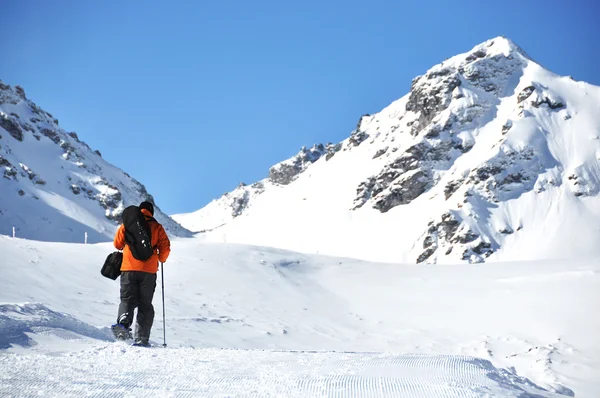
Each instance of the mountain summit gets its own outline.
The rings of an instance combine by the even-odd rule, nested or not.
[[[553,74],[535,62],[518,46],[506,38],[498,37],[475,46],[471,51],[448,59],[412,80],[409,93],[376,114],[362,116],[348,138],[337,144],[318,144],[272,167],[267,178],[251,185],[242,185],[194,213],[176,215],[172,217],[190,230],[204,232],[205,239],[271,246],[294,250],[383,261],[427,263],[501,261],[589,255],[598,251],[596,242],[600,239],[600,229],[591,222],[600,212],[600,87]]]
[[[28,99],[20,86],[11,87],[0,80],[0,234],[10,235],[14,226],[17,237],[50,241],[83,242],[85,232],[92,242],[111,240],[125,205],[138,204],[144,200],[155,201],[143,185],[121,170],[105,161],[99,151],[94,151],[73,132],[68,133],[59,127],[58,120]],[[156,217],[165,227],[169,233],[178,236],[185,236],[191,234],[155,207]]]

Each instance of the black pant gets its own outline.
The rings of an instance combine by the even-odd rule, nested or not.
[[[155,312],[152,303],[153,296],[155,291],[157,276],[155,273],[149,273],[137,271],[124,271],[121,275],[120,282],[121,286],[120,291],[120,296],[121,300],[117,322],[129,328],[133,322],[134,310],[137,306],[138,310],[136,321],[135,336],[136,340],[140,339],[147,342],[149,338]]]

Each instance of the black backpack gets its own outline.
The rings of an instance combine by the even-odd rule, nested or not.
[[[129,247],[134,258],[144,261],[150,258],[155,252],[152,246],[152,237],[149,222],[141,211],[139,207],[135,206],[128,206],[123,212],[122,216],[125,233],[125,242]],[[156,222],[155,218],[150,218],[150,221]]]
[[[114,252],[109,254],[102,268],[101,269],[101,273],[103,276],[113,280],[117,279],[121,273],[121,268],[123,256],[122,252]]]

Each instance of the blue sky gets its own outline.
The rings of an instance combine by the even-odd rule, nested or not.
[[[523,47],[532,58],[556,73],[600,85],[600,26],[597,22],[600,8],[595,1],[378,1],[239,1],[56,1],[4,1],[0,26],[3,54],[0,64],[0,79],[9,84],[23,86],[29,98],[58,118],[63,129],[74,131],[94,149],[99,149],[105,158],[144,183],[162,209],[171,214],[196,210],[244,181],[250,183],[265,177],[272,165],[297,153],[300,148],[322,142],[339,142],[347,137],[363,113],[374,113],[409,91],[411,79],[448,57],[471,49],[474,45],[502,34]]]

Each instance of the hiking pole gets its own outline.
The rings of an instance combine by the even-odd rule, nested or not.
[[[165,312],[165,308],[164,287],[164,263],[161,263],[161,273],[162,293],[162,299],[163,319],[163,347],[167,347],[166,340],[166,327]]]

